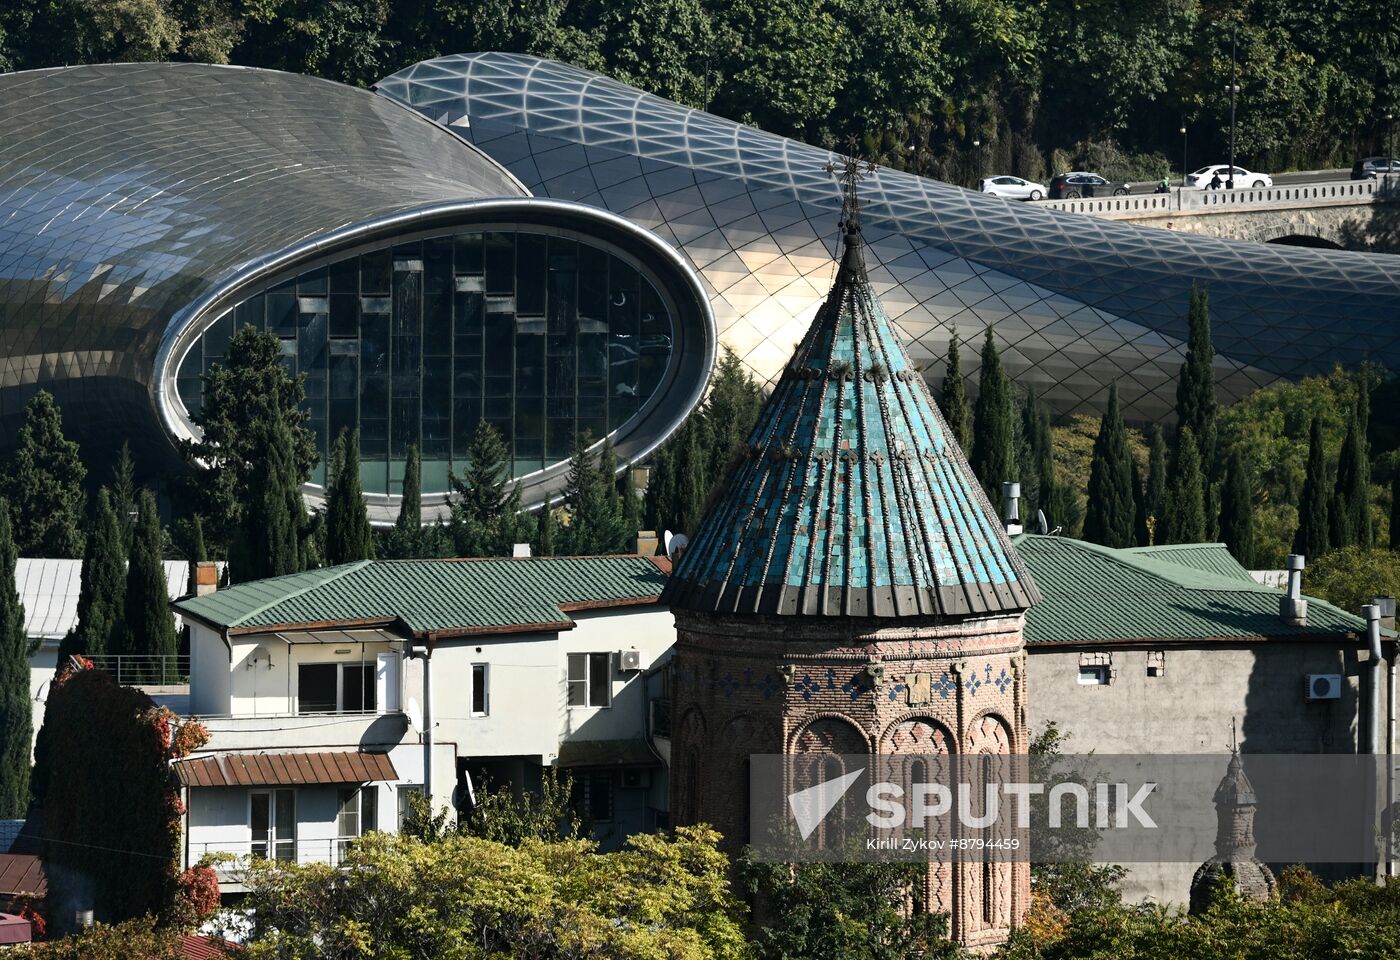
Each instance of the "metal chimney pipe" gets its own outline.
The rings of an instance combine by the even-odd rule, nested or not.
[[[1023,530],[1019,514],[1019,499],[1021,495],[1021,487],[1019,482],[1006,481],[1002,483],[1003,505],[1003,517],[1006,533],[1010,536],[1021,534]]]
[[[1368,645],[1367,678],[1367,717],[1363,730],[1362,753],[1374,755],[1378,752],[1379,737],[1380,671],[1382,660],[1380,630],[1381,607],[1375,604],[1367,604],[1360,609],[1366,621],[1366,637]]]
[[[1279,601],[1280,617],[1285,624],[1297,626],[1307,625],[1307,601],[1301,596],[1301,579],[1305,564],[1305,556],[1298,554],[1289,554],[1286,561],[1287,579],[1287,588],[1285,596]]]

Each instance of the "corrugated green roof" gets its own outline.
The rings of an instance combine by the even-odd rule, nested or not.
[[[1204,543],[1200,544],[1178,544],[1131,548],[1124,551],[1144,558],[1179,565],[1203,572],[1215,574],[1228,578],[1254,582],[1248,571],[1230,554],[1227,546],[1222,543]]]
[[[415,634],[471,632],[570,622],[567,610],[653,601],[665,583],[665,574],[651,558],[633,556],[604,557],[443,560],[364,561],[233,586],[205,596],[186,599],[174,604],[179,611],[215,626],[234,630],[313,624],[400,622]]]
[[[1027,613],[1025,636],[1028,645],[1154,640],[1254,639],[1288,637],[1322,637],[1363,631],[1363,620],[1319,599],[1310,598],[1307,626],[1291,626],[1280,620],[1278,603],[1282,592],[1234,574],[1205,569],[1214,563],[1198,563],[1210,545],[1198,546],[1194,559],[1189,552],[1117,550],[1062,537],[1022,535],[1013,542],[1041,590],[1042,599]]]

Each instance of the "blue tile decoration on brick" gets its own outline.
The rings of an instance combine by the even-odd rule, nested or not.
[[[810,701],[815,693],[821,689],[819,685],[808,675],[804,674],[794,687],[801,695],[804,701]]]
[[[940,676],[939,679],[932,684],[932,689],[939,694],[942,699],[948,699],[957,688],[957,684],[945,670]]]

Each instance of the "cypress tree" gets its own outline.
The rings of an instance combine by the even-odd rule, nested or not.
[[[275,409],[265,419],[255,424],[257,458],[249,478],[249,502],[243,507],[230,564],[232,577],[237,583],[296,572],[301,569],[304,557],[301,540],[305,518],[296,471],[292,435],[286,422]]]
[[[197,569],[199,564],[209,559],[204,537],[202,518],[196,513],[189,521],[186,531],[186,545],[185,552],[189,566],[187,590],[191,594],[195,594],[197,590]]]
[[[410,444],[408,449],[399,511],[395,526],[397,532],[408,539],[415,536],[421,531],[422,523],[421,498],[421,455],[417,444]]]
[[[1391,498],[1389,544],[1391,550],[1400,550],[1400,470],[1396,470],[1392,478],[1391,489]]]
[[[591,437],[585,432],[577,436],[571,460],[564,501],[570,513],[570,524],[564,539],[569,555],[589,555],[614,553],[622,548],[623,523],[620,498],[616,494],[616,488],[604,465],[606,461],[600,456],[601,464],[595,464],[589,450],[592,444]],[[609,450],[605,444],[604,455]]]
[[[721,483],[727,478],[732,462],[744,451],[748,437],[756,422],[762,403],[762,391],[730,347],[725,346],[712,378],[710,391],[700,415],[708,423],[709,455],[705,474],[710,484]]]
[[[1137,542],[1141,546],[1148,546],[1161,541],[1163,533],[1162,521],[1167,487],[1167,449],[1164,434],[1159,424],[1153,424],[1149,452],[1148,473],[1139,505],[1136,521]]]
[[[675,521],[675,458],[672,443],[668,443],[653,454],[648,481],[643,500],[643,513],[647,527],[659,535]]]
[[[1213,349],[1207,290],[1192,286],[1188,316],[1188,338],[1186,356],[1180,371],[1177,387],[1178,432],[1184,427],[1189,427],[1195,440],[1203,471],[1203,508],[1209,531],[1218,527],[1218,504],[1216,489],[1220,468],[1216,458],[1217,412],[1213,374]]]
[[[536,525],[536,536],[533,548],[534,555],[545,557],[553,556],[555,552],[555,520],[552,506],[547,502],[541,509]]]
[[[703,516],[708,487],[705,478],[705,466],[703,449],[701,441],[701,427],[692,416],[683,427],[676,463],[675,499],[674,514],[670,521],[674,532],[683,532],[693,535]]]
[[[361,483],[359,464],[358,431],[342,431],[333,448],[330,467],[330,488],[326,500],[326,534],[325,557],[330,566],[374,558],[374,543]]]
[[[979,381],[979,391],[974,410],[971,467],[994,504],[1000,501],[1000,483],[1017,478],[1014,400],[1011,385],[1004,370],[990,326],[985,337]]]
[[[177,640],[172,613],[169,606],[168,586],[163,563],[163,548],[164,540],[155,495],[146,489],[139,494],[137,522],[133,530],[131,551],[127,566],[121,650],[116,651],[124,654],[173,657],[177,652]]]
[[[1206,539],[1206,526],[1203,503],[1203,480],[1200,457],[1193,432],[1189,426],[1180,428],[1172,481],[1164,509],[1165,534],[1160,541],[1164,543],[1200,543]]]
[[[1328,504],[1329,518],[1329,549],[1337,549],[1361,544],[1363,526],[1369,527],[1369,492],[1365,486],[1363,463],[1365,458],[1360,437],[1357,411],[1353,410],[1352,415],[1348,418],[1347,429],[1340,452],[1332,494]]]
[[[1322,431],[1320,418],[1314,418],[1310,426],[1309,450],[1305,477],[1302,494],[1299,504],[1299,524],[1295,535],[1293,547],[1294,552],[1315,559],[1327,553],[1329,549],[1328,486],[1328,469],[1322,441]]]
[[[482,420],[478,425],[468,450],[468,466],[463,476],[448,475],[452,489],[450,528],[456,551],[463,556],[480,556],[499,555],[510,545],[504,541],[513,536],[512,517],[519,508],[518,498],[510,486],[509,453],[500,434],[489,422]]]
[[[950,337],[945,375],[939,398],[939,405],[954,439],[965,453],[970,453],[972,437],[971,415],[961,371],[959,345],[955,330]]]
[[[98,491],[95,513],[90,523],[81,572],[76,625],[59,645],[59,664],[72,655],[100,656],[106,654],[116,631],[124,619],[127,572],[127,549],[123,544],[120,526],[109,491],[105,488]]]
[[[60,411],[48,391],[40,391],[25,406],[25,421],[18,434],[16,451],[3,480],[3,487],[10,504],[16,550],[22,556],[48,558],[78,558],[85,549],[82,531],[85,497],[82,485],[86,476],[77,445],[64,436]]]
[[[1086,540],[1117,548],[1131,546],[1134,538],[1135,499],[1131,456],[1128,448],[1126,431],[1120,412],[1117,388],[1115,384],[1110,386],[1108,402],[1095,443],[1087,491],[1088,495],[1084,534]]]
[[[1356,486],[1357,492],[1353,505],[1357,545],[1368,550],[1375,545],[1375,535],[1371,512],[1373,489],[1371,479],[1370,450],[1368,434],[1370,406],[1370,367],[1365,365],[1358,375],[1356,417],[1358,443],[1357,460],[1358,465]]]
[[[1252,568],[1256,562],[1256,553],[1251,469],[1243,449],[1236,447],[1228,460],[1221,500],[1221,537],[1236,560],[1246,568]]]
[[[32,739],[32,710],[29,694],[30,671],[28,643],[23,610],[16,586],[17,549],[13,536],[8,503],[0,499],[0,818],[22,818],[29,804]]]
[[[135,520],[134,515],[138,506],[134,463],[130,454],[129,444],[124,441],[117,460],[113,467],[113,474],[111,488],[112,507],[121,526],[123,549],[129,552],[131,545],[131,538]]]
[[[641,499],[637,493],[634,478],[634,468],[630,463],[625,471],[623,486],[622,507],[622,522],[626,536],[629,541],[642,529],[642,506]]]

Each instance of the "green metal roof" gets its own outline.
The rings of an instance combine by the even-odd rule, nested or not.
[[[1248,571],[1232,556],[1224,543],[1203,543],[1199,544],[1177,544],[1130,548],[1125,552],[1144,558],[1178,565],[1232,579],[1254,582]]]
[[[571,623],[568,611],[655,601],[664,584],[667,561],[635,556],[610,557],[364,561],[247,583],[176,602],[176,610],[219,628],[239,631],[320,624],[400,623],[416,635],[494,632]]]
[[[1041,589],[1041,600],[1027,612],[1025,634],[1027,645],[1116,642],[1139,640],[1207,640],[1330,637],[1364,631],[1364,620],[1321,600],[1309,597],[1307,626],[1292,626],[1279,619],[1280,591],[1240,577],[1218,558],[1211,559],[1212,544],[1180,549],[1112,549],[1064,537],[1024,535],[1014,539],[1015,546]]]

